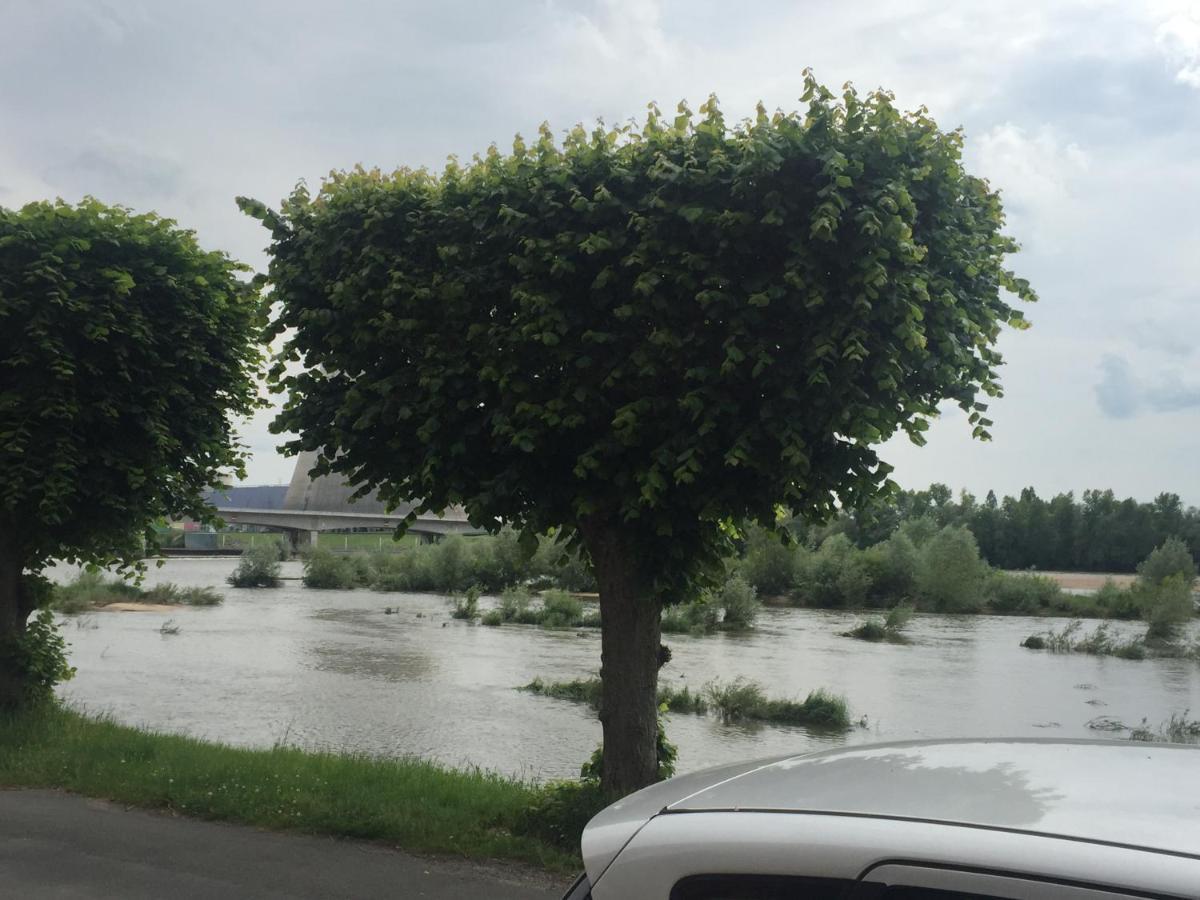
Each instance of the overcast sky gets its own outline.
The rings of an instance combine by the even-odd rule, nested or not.
[[[702,2],[698,0],[520,0],[461,2],[267,0],[0,0],[0,205],[85,194],[170,216],[197,231],[202,242],[262,269],[266,231],[237,211],[233,197],[243,193],[274,204],[302,177],[315,185],[331,168],[441,165],[450,153],[466,156],[548,121],[560,133],[575,123],[640,117],[648,100],[698,103],[715,91],[730,120],[752,113],[755,101],[795,110],[805,65],[827,84],[890,88],[905,108],[926,104],[943,127],[965,127],[969,168],[1002,189],[1011,232],[1025,248],[1011,263],[1040,293],[1033,330],[1004,337],[1006,397],[993,405],[993,443],[972,442],[963,415],[948,411],[921,450],[896,440],[883,449],[906,488],[940,481],[977,492],[1034,486],[1041,494],[1103,486],[1146,499],[1165,489],[1200,503],[1200,0],[937,2]],[[254,453],[249,483],[286,482],[293,464],[276,453],[265,415],[242,430]]]

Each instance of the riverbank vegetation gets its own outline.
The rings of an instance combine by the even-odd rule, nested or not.
[[[984,562],[972,533],[962,526],[938,526],[930,517],[905,522],[888,539],[860,550],[845,534],[835,533],[816,546],[800,543],[784,544],[760,528],[747,530],[745,550],[735,570],[763,595],[801,606],[853,609],[894,606],[904,602],[919,610],[946,613],[978,613],[1069,616],[1075,618],[1142,618],[1149,622],[1159,607],[1158,596],[1163,579],[1173,576],[1190,586],[1196,571],[1190,552],[1179,539],[1168,539],[1142,562],[1144,573],[1132,587],[1121,587],[1110,581],[1092,596],[1065,593],[1052,579],[1034,574],[1014,574],[993,569]]]
[[[163,605],[212,606],[223,603],[223,596],[211,587],[181,587],[172,583],[165,583],[146,588],[120,578],[106,575],[101,571],[84,571],[79,573],[75,579],[65,584],[52,586],[47,607],[66,616],[91,611],[116,603],[129,603]]]
[[[702,715],[712,712],[726,722],[757,722],[796,725],[820,729],[841,730],[851,727],[850,711],[844,699],[821,689],[810,692],[803,701],[768,698],[761,684],[741,678],[726,682],[712,681],[695,693],[687,686],[677,688],[660,682],[657,699],[660,707],[672,712]],[[539,677],[518,689],[545,696],[587,704],[598,711],[601,701],[601,683],[599,678],[579,679],[563,682],[545,681]]]
[[[1114,639],[1108,623],[1103,623],[1087,635],[1080,635],[1081,622],[1074,620],[1060,630],[1052,629],[1028,636],[1021,645],[1029,649],[1057,652],[1083,652],[1098,655],[1114,655],[1129,659],[1143,659],[1149,656],[1200,658],[1200,646],[1186,641],[1186,626],[1195,618],[1196,610],[1193,594],[1196,566],[1186,548],[1179,541],[1171,540],[1151,553],[1139,566],[1138,580],[1123,590],[1109,581],[1098,594],[1096,599],[1115,611],[1120,610],[1123,618],[1140,618],[1148,624],[1144,636],[1124,640]]]
[[[907,522],[928,518],[935,527],[965,527],[975,537],[981,556],[1000,569],[1133,573],[1139,561],[1170,538],[1179,538],[1195,558],[1200,558],[1200,508],[1185,507],[1178,495],[1164,492],[1149,502],[1117,498],[1111,490],[1088,490],[1078,498],[1072,493],[1059,494],[1046,501],[1031,488],[1000,499],[990,490],[982,501],[966,491],[956,497],[945,484],[935,484],[926,490],[901,490],[885,501],[844,512],[828,523],[809,527],[795,522],[792,526],[800,539],[814,544],[833,534],[843,534],[861,550],[885,540]]]
[[[543,801],[544,787],[475,769],[461,771],[418,760],[328,754],[284,747],[262,750],[240,749],[181,736],[144,731],[85,716],[48,703],[20,713],[0,713],[0,786],[61,789],[130,805],[267,828],[384,842],[412,851],[482,859],[518,860],[563,873],[578,868],[577,852],[556,848],[529,834],[528,810]]]
[[[461,593],[474,586],[487,593],[496,593],[518,585],[556,587],[569,591],[594,591],[596,582],[578,552],[564,547],[548,537],[543,539],[531,556],[526,555],[515,532],[505,530],[496,535],[469,537],[452,535],[430,544],[409,543],[387,552],[345,554],[319,548],[307,554],[304,561],[304,584],[308,587],[350,590],[366,587],[378,591]]]

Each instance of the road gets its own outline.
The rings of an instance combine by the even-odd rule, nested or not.
[[[485,897],[501,900],[537,900],[561,897],[566,884],[537,872],[512,866],[493,866],[420,858],[371,844],[265,831],[124,808],[115,804],[49,791],[0,791],[0,897],[30,900],[199,900],[251,898],[258,900],[346,900],[353,898],[429,898],[433,900]]]

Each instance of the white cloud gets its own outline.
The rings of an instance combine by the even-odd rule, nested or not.
[[[1193,0],[1157,0],[1151,4],[1151,13],[1160,21],[1154,33],[1156,41],[1169,64],[1175,69],[1175,77],[1178,82],[1200,90],[1200,5]]]

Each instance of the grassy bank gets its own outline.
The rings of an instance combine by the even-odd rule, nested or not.
[[[385,842],[410,851],[484,859],[505,859],[535,864],[557,872],[577,869],[579,860],[534,838],[513,832],[526,810],[539,800],[542,789],[516,780],[477,771],[456,771],[418,760],[387,760],[278,748],[270,750],[239,749],[178,736],[150,733],[49,706],[27,714],[0,714],[0,787],[57,788],[146,808],[169,810],[205,819],[229,821],[270,828]]]
[[[759,683],[739,678],[729,682],[710,682],[700,691],[693,692],[688,687],[676,688],[669,685],[659,685],[657,702],[672,712],[702,715],[712,712],[726,722],[758,722],[804,726],[817,729],[842,730],[851,727],[851,718],[845,700],[822,689],[810,692],[803,701],[768,698]],[[549,682],[539,677],[518,689],[545,696],[588,704],[594,709],[600,709],[601,683],[599,678],[580,679],[564,682]]]

